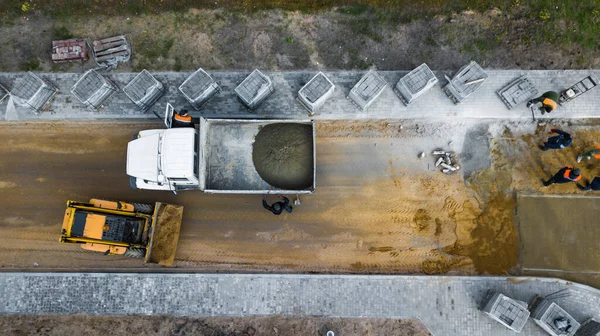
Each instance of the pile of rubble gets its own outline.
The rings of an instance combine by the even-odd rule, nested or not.
[[[432,155],[437,156],[437,160],[436,161],[435,166],[440,168],[443,173],[449,174],[459,170],[460,166],[457,163],[456,157],[453,152],[449,152],[442,150],[433,150]]]

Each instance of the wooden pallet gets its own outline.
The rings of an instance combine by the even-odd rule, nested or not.
[[[107,65],[114,64],[128,60],[131,55],[131,48],[125,36],[121,35],[122,36],[117,36],[100,40],[95,40],[92,44],[94,58],[99,65]]]

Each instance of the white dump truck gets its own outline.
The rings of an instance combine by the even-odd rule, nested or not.
[[[188,127],[144,130],[135,135],[133,140],[129,142],[127,153],[127,173],[130,177],[131,186],[138,189],[179,191],[184,190],[199,190],[210,193],[253,194],[308,194],[314,192],[315,186],[316,159],[314,121],[310,120],[205,119],[200,117],[197,128]],[[272,158],[277,163],[267,162],[266,169],[281,169],[286,180],[286,165],[290,165],[294,175],[300,165],[306,177],[301,184],[291,184],[281,183],[262,168],[255,166],[257,151],[255,140],[261,129],[272,127],[268,125],[295,125],[303,128],[302,143],[310,148],[302,153],[310,153],[310,157],[304,156],[299,163],[277,162],[286,151],[295,150],[297,144],[280,144],[286,141],[285,137],[267,150],[263,160]]]

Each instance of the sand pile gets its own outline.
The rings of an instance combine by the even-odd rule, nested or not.
[[[312,129],[311,125],[278,123],[264,126],[255,137],[252,154],[254,166],[261,178],[274,187],[291,190],[303,190],[311,187],[313,182],[313,148]]]
[[[171,266],[173,265],[177,248],[183,212],[183,207],[181,206],[168,204],[163,204],[161,210],[160,208],[157,222],[161,225],[155,225],[154,230],[154,234],[152,248],[150,258],[150,262],[156,263],[167,266]]]

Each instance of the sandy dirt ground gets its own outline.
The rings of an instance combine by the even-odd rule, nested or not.
[[[174,270],[218,271],[241,270],[258,271],[459,274],[518,274],[519,241],[515,224],[516,193],[580,193],[573,185],[555,185],[545,189],[540,182],[566,164],[574,164],[577,153],[593,144],[599,133],[589,125],[554,124],[572,131],[576,140],[572,147],[559,151],[542,152],[537,147],[553,124],[541,125],[529,121],[487,124],[476,120],[451,123],[336,122],[317,123],[317,192],[313,195],[301,196],[302,205],[294,207],[294,213],[275,216],[262,209],[260,196],[242,195],[213,195],[190,191],[174,194],[130,189],[125,170],[126,144],[137,130],[161,126],[157,124],[124,124],[96,123],[77,125],[63,123],[3,125],[0,134],[0,171],[3,200],[0,204],[0,263],[3,269],[52,270],[149,269],[160,266],[142,265],[140,261],[116,256],[108,257],[57,242],[66,199],[85,200],[93,197],[150,203],[157,200],[186,206]],[[435,167],[433,157],[417,158],[421,151],[429,153],[438,147],[456,152],[463,170],[469,174],[444,175]],[[581,166],[587,179],[597,173],[597,163],[592,162]]]
[[[79,63],[56,65],[51,64],[51,41],[69,36],[93,39],[125,34],[130,38],[134,48],[134,55],[131,64],[120,66],[119,71],[138,71],[145,68],[153,70],[194,70],[199,67],[206,69],[250,69],[259,68],[264,70],[325,69],[365,69],[373,65],[382,70],[409,70],[425,62],[434,70],[455,70],[472,60],[491,68],[552,69],[577,68],[599,68],[600,60],[594,54],[595,50],[584,50],[573,44],[551,47],[532,38],[531,21],[497,10],[480,13],[469,11],[448,16],[414,18],[410,22],[382,17],[382,13],[365,12],[352,15],[334,9],[313,13],[287,12],[276,10],[251,13],[236,11],[190,9],[186,12],[171,12],[133,16],[51,18],[33,12],[0,25],[0,71],[21,71],[31,69],[42,71],[83,71]],[[90,60],[83,67],[93,67],[94,63]]]
[[[281,316],[263,317],[228,318],[189,318],[136,316],[116,317],[105,317],[81,315],[62,316],[43,315],[39,316],[0,316],[0,332],[4,335],[20,335],[53,336],[75,335],[102,336],[106,335],[123,336],[133,335],[176,336],[194,335],[215,336],[308,335],[325,335],[329,330],[338,335],[372,336],[377,335],[412,336],[425,336],[430,334],[424,326],[418,320],[406,319],[352,319],[311,317],[293,318]]]
[[[160,205],[158,212],[155,208],[155,210],[158,214],[156,223],[154,223],[151,250],[149,257],[150,262],[168,266],[172,266],[174,262],[176,253],[182,220],[183,211],[183,207],[171,204]]]

